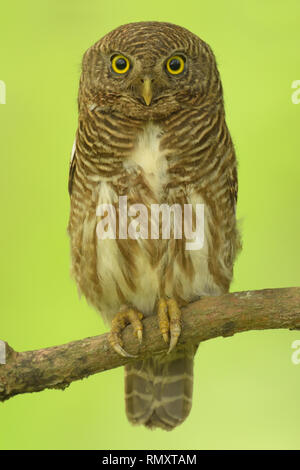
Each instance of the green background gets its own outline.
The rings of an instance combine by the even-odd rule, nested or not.
[[[7,85],[7,103],[0,106],[1,302],[0,337],[19,351],[56,345],[107,331],[100,317],[77,294],[76,288],[69,275],[69,243],[66,231],[69,207],[67,189],[68,163],[77,121],[76,100],[82,53],[94,42],[118,25],[133,21],[150,20],[170,21],[186,27],[208,42],[216,54],[224,87],[227,120],[236,148],[239,164],[239,192],[238,215],[241,220],[244,248],[236,264],[231,291],[300,285],[299,240],[300,166],[299,141],[300,105],[291,103],[292,82],[300,78],[299,30],[300,0],[198,1],[153,0],[145,2],[136,0],[84,1],[80,0],[11,1],[1,4],[0,53],[0,77]],[[49,391],[16,397],[0,405],[0,449],[136,449],[299,448],[300,420],[300,367],[291,363],[292,341],[300,338],[300,331],[245,332],[227,339],[219,338],[202,344],[195,360],[195,387],[192,413],[183,425],[170,433],[130,426],[126,419],[123,400],[123,372],[121,368],[74,383],[65,391]]]

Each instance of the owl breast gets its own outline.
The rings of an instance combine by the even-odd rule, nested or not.
[[[186,302],[193,300],[203,295],[220,293],[209,272],[207,260],[209,234],[207,222],[205,224],[205,236],[203,248],[196,251],[186,251],[184,242],[172,239],[160,240],[151,239],[150,232],[147,239],[109,239],[97,240],[97,276],[101,284],[102,295],[97,300],[97,307],[109,323],[122,305],[127,304],[137,307],[146,316],[154,313],[155,305],[159,297],[166,296],[175,297],[179,294],[180,299]],[[170,195],[166,188],[169,178],[169,167],[167,157],[171,149],[161,150],[161,141],[164,131],[157,125],[151,122],[137,135],[133,151],[123,163],[127,181],[126,194],[128,204],[142,204],[149,209],[152,204],[168,204]],[[118,206],[120,200],[118,190],[107,182],[101,182],[99,187],[98,204],[111,204]],[[201,196],[193,194],[193,191],[186,191],[186,201],[195,207],[197,203],[203,203]],[[205,216],[209,218],[209,211],[205,210]]]
[[[146,124],[142,132],[138,134],[135,147],[128,160],[125,161],[124,165],[127,170],[139,173],[147,185],[151,190],[156,200],[160,200],[162,189],[166,181],[167,173],[167,165],[166,156],[167,152],[160,149],[160,143],[163,132],[159,126],[151,122]]]
[[[123,303],[131,304],[142,311],[146,315],[152,314],[160,291],[160,262],[153,264],[153,257],[158,241],[140,239],[136,240],[128,239],[122,240],[106,239],[97,241],[97,273],[101,283],[103,294],[100,301],[102,313],[109,323]],[[160,150],[160,142],[162,135],[162,129],[151,122],[147,124],[142,131],[137,134],[134,148],[130,155],[123,163],[126,179],[126,195],[128,204],[143,204],[147,209],[153,203],[160,201],[162,189],[166,181],[167,165],[164,152]],[[119,205],[119,194],[107,182],[101,182],[98,199],[98,204],[110,204]]]

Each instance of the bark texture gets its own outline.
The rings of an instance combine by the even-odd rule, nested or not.
[[[225,337],[251,330],[284,329],[300,329],[300,286],[291,288],[271,289],[233,293],[217,297],[206,297],[183,308],[182,331],[178,347],[188,342],[197,343],[221,336]],[[47,388],[57,388],[64,389],[73,381],[81,379],[93,374],[124,365],[131,361],[118,355],[109,345],[107,334],[92,337],[58,346],[32,351],[16,352],[5,342],[5,358],[6,364],[0,364],[0,401],[4,401],[18,394],[41,391]],[[123,331],[124,349],[141,359],[147,356],[167,351],[167,346],[163,340],[158,327],[156,315],[144,320],[143,344],[139,345],[138,340],[133,336],[131,325]]]

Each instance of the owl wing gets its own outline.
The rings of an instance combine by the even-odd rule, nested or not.
[[[72,149],[70,161],[69,172],[68,189],[70,197],[72,192],[72,187],[74,175],[76,167],[76,138],[75,138]]]
[[[230,198],[232,206],[235,212],[237,202],[238,192],[238,185],[237,170],[236,166],[235,166],[228,169],[227,174],[228,185],[230,194]]]

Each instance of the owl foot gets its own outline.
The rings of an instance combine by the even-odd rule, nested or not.
[[[143,317],[142,313],[139,312],[131,308],[127,308],[123,310],[120,310],[112,320],[111,329],[108,339],[110,344],[115,351],[119,354],[125,357],[137,357],[126,352],[123,348],[123,342],[121,337],[121,333],[124,328],[129,324],[131,324],[133,328],[135,336],[138,338],[139,343],[142,343],[142,335],[143,327],[141,321]]]
[[[172,351],[176,345],[181,332],[181,312],[175,299],[167,299],[161,298],[158,303],[158,315],[159,327],[164,340],[167,344],[169,341],[169,331],[170,333],[170,340],[168,354]]]

